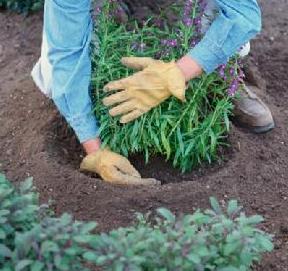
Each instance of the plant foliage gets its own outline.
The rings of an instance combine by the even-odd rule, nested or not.
[[[120,60],[122,56],[143,56],[159,58],[165,60],[175,60],[186,54],[199,34],[199,25],[191,26],[181,20],[170,26],[164,23],[159,27],[159,19],[144,22],[141,28],[135,21],[125,25],[118,25],[113,18],[113,11],[115,7],[115,1],[110,1],[103,7],[97,18],[95,33],[98,39],[94,42],[93,57],[93,63],[94,71],[92,77],[92,81],[95,97],[95,112],[100,124],[100,135],[104,144],[108,145],[113,150],[127,156],[134,153],[144,153],[147,162],[152,154],[160,154],[171,160],[174,166],[179,167],[183,171],[187,171],[205,161],[211,162],[217,158],[217,151],[219,146],[225,143],[229,128],[229,117],[232,107],[231,98],[226,94],[233,78],[228,76],[224,81],[218,73],[205,74],[200,78],[191,81],[188,86],[186,98],[187,102],[183,103],[174,98],[169,99],[134,122],[124,125],[120,124],[119,119],[108,115],[108,109],[100,102],[106,95],[103,90],[103,86],[108,82],[130,75],[131,71],[121,65]],[[192,8],[190,21],[199,18],[197,0]],[[237,61],[233,60],[226,68],[233,71],[237,74],[238,68]],[[175,7],[175,12],[179,12],[179,7]]]
[[[156,217],[138,214],[137,222],[132,226],[125,228],[119,228],[108,233],[93,233],[97,223],[74,221],[70,215],[64,214],[60,218],[56,218],[48,211],[46,206],[38,206],[38,196],[34,191],[31,178],[24,182],[18,189],[14,188],[4,175],[0,175],[0,271],[42,271],[89,270],[98,266],[103,270],[123,271],[128,270],[137,271],[192,270],[216,270],[229,271],[250,270],[252,263],[259,261],[262,253],[272,250],[271,236],[255,227],[262,221],[262,217],[256,216],[247,217],[241,210],[236,201],[230,201],[227,207],[223,208],[214,198],[210,198],[212,209],[203,212],[199,210],[193,214],[177,217],[167,209],[159,209]]]
[[[0,7],[6,8],[10,10],[22,13],[26,13],[26,14],[30,11],[35,11],[41,9],[44,3],[44,0],[0,0]]]

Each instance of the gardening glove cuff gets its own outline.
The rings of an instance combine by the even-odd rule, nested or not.
[[[80,168],[83,171],[87,171],[99,174],[104,181],[114,184],[125,185],[154,185],[161,184],[156,180],[151,178],[145,179],[141,178],[139,173],[131,164],[126,158],[120,155],[109,150],[104,148],[86,156],[81,163]]]

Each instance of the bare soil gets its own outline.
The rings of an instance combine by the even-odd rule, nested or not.
[[[188,174],[181,174],[160,158],[156,157],[146,166],[140,156],[131,160],[144,176],[160,179],[163,183],[162,187],[140,188],[115,187],[104,183],[100,180],[80,173],[78,167],[83,155],[75,137],[58,113],[53,103],[43,96],[34,85],[30,77],[30,72],[40,53],[42,18],[41,13],[26,17],[0,11],[0,147],[0,171],[5,173],[12,181],[16,183],[31,175],[44,203],[53,198],[53,207],[57,213],[70,212],[79,220],[96,220],[99,224],[99,230],[106,230],[127,225],[133,220],[136,211],[145,212],[164,206],[176,212],[193,212],[197,207],[208,208],[208,196],[216,196],[219,200],[238,199],[249,214],[261,213],[266,219],[263,228],[275,235],[275,251],[267,255],[255,270],[288,270],[288,138],[288,78],[287,74],[288,62],[288,39],[287,0],[262,1],[264,28],[262,34],[253,42],[249,68],[257,75],[250,78],[263,88],[260,95],[271,108],[277,125],[272,132],[262,135],[254,135],[238,127],[233,127],[230,138],[231,148],[222,161],[212,166],[200,168]]]

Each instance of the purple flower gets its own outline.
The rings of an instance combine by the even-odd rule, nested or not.
[[[218,71],[219,76],[223,79],[226,80],[227,78],[225,73],[226,69],[226,65],[224,64],[223,64],[219,66]]]
[[[168,41],[166,39],[162,39],[164,40],[161,40],[161,45],[166,46]]]
[[[201,17],[196,17],[193,21],[195,25],[200,25],[201,23]]]
[[[219,70],[219,76],[222,78],[226,77],[225,76],[225,70],[221,70],[223,69]]]
[[[168,40],[170,39],[166,40],[168,39],[163,39],[162,41],[161,39],[161,44],[164,46],[172,47],[173,48],[177,47],[178,43],[179,42],[175,39],[172,39]]]
[[[188,26],[189,27],[193,25],[193,19],[189,18],[184,18],[183,21],[184,25]]]
[[[142,43],[136,42],[135,42],[131,44],[131,49],[134,51],[143,52],[145,49],[147,45],[145,43],[141,42]]]
[[[193,37],[190,41],[190,45],[192,48],[196,46],[200,41],[201,40],[200,37]]]
[[[185,26],[190,27],[194,26],[196,28],[194,29],[195,33],[194,36],[201,36],[201,25],[202,19],[206,6],[207,5],[206,0],[201,0],[197,1],[193,0],[186,0],[184,4],[183,17],[182,21]],[[197,17],[193,18],[194,11],[196,11]]]
[[[234,96],[236,93],[238,89],[239,85],[239,81],[236,79],[238,78],[234,79],[233,79],[228,89],[228,91],[227,91],[229,96]]]
[[[176,39],[172,39],[174,40],[170,40],[170,44],[168,44],[172,47],[177,47],[178,43]]]
[[[229,70],[229,74],[232,76],[236,75],[235,74],[235,68],[233,67],[232,66]]]

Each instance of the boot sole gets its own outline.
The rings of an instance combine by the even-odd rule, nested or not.
[[[259,134],[267,133],[268,132],[275,128],[275,123],[273,122],[268,124],[264,126],[250,126],[234,119],[233,122],[239,126],[248,130],[252,132],[252,133]]]
[[[275,123],[273,123],[275,122],[271,123],[265,126],[257,127],[253,127],[251,130],[253,133],[258,134],[266,133],[270,131],[275,128]]]

